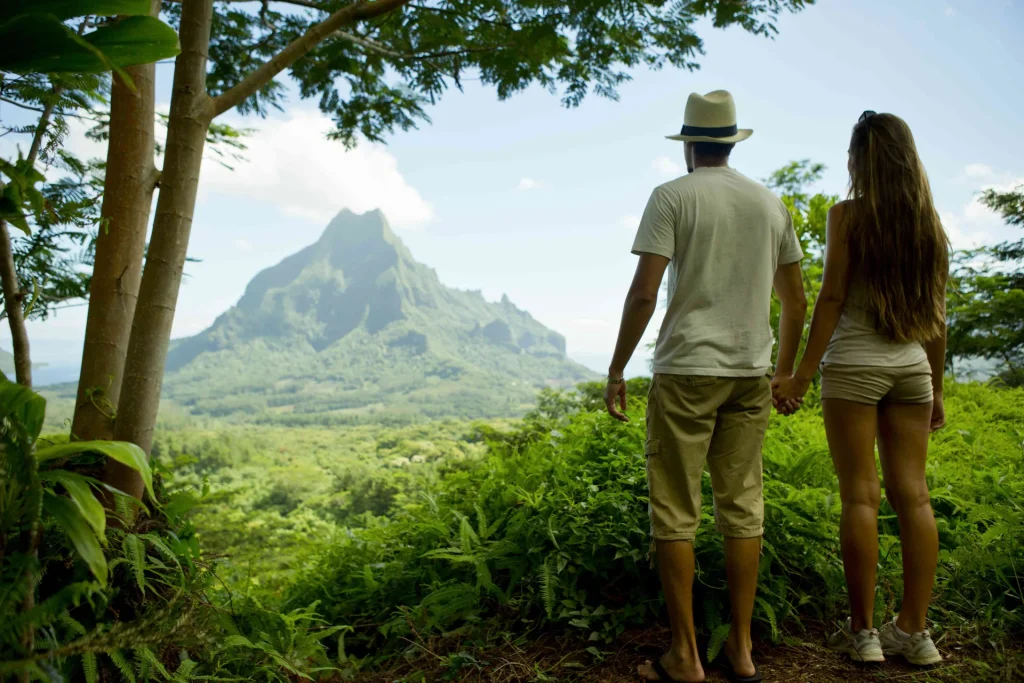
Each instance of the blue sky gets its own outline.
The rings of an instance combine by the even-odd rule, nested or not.
[[[636,260],[629,252],[636,222],[653,187],[682,173],[682,145],[663,138],[679,129],[687,94],[725,88],[735,95],[740,126],[754,128],[753,138],[736,146],[731,165],[757,180],[791,160],[809,158],[829,166],[819,189],[838,194],[846,190],[846,150],[850,128],[863,109],[892,112],[906,119],[914,132],[945,224],[957,246],[997,241],[1013,234],[975,202],[981,187],[1007,187],[1024,178],[1023,91],[1020,85],[1024,53],[1018,34],[1024,20],[1022,0],[951,1],[935,0],[823,0],[799,14],[780,18],[778,39],[770,41],[735,30],[702,29],[707,53],[699,71],[637,71],[617,102],[590,97],[580,108],[565,110],[557,98],[537,88],[500,103],[492,91],[468,81],[464,94],[454,90],[429,111],[433,123],[390,137],[386,146],[365,145],[351,153],[320,135],[327,125],[312,104],[294,99],[286,112],[267,120],[230,118],[233,123],[255,128],[245,162],[233,172],[205,163],[189,254],[202,262],[188,265],[175,322],[175,337],[199,332],[238,300],[252,275],[315,240],[334,212],[382,207],[416,258],[435,268],[446,285],[481,290],[491,300],[507,295],[542,322],[566,335],[570,355],[600,371],[608,366],[621,306]],[[80,352],[86,309],[76,307],[30,329],[39,361],[72,364]],[[160,102],[169,100],[170,66],[160,65]],[[2,329],[0,346],[10,348],[8,330]],[[643,358],[630,369],[643,371]]]

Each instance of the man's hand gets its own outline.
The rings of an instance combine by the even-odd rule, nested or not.
[[[790,375],[788,376],[776,376],[771,380],[772,400],[773,404],[779,413],[786,416],[791,415],[797,411],[803,402],[803,398],[810,386],[810,382]]]
[[[945,427],[946,423],[944,408],[943,394],[940,390],[934,393],[930,431],[935,432]]]
[[[609,381],[606,385],[604,399],[609,414],[616,419],[623,422],[628,422],[631,420],[623,413],[626,409],[627,395],[625,379],[621,379],[620,381],[616,382]],[[619,406],[616,408],[616,400],[618,400]]]

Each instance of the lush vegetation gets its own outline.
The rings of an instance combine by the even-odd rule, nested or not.
[[[137,680],[193,680],[197,675],[283,681],[301,670],[316,680],[384,665],[395,657],[416,658],[427,641],[435,653],[458,642],[458,651],[551,628],[569,630],[599,660],[625,629],[656,619],[661,611],[658,582],[650,564],[642,440],[644,400],[633,399],[627,426],[613,422],[600,410],[597,385],[575,393],[543,392],[538,408],[517,424],[430,423],[400,428],[356,427],[340,430],[267,427],[166,429],[154,446],[160,508],[111,532],[107,555],[112,577],[105,586],[88,580],[88,566],[61,550],[67,536],[47,523],[39,562],[45,567],[40,590],[47,612],[46,644],[56,656],[39,655],[41,664],[71,674],[83,667],[126,667]],[[942,547],[933,618],[936,631],[1011,642],[1024,635],[1024,510],[1024,390],[950,384],[946,394],[951,426],[934,437],[929,473]],[[778,641],[812,619],[838,618],[843,604],[842,569],[838,549],[838,494],[814,401],[793,419],[774,417],[765,446],[767,524],[756,618],[761,638]],[[698,537],[700,619],[714,657],[727,630],[721,541],[708,523]],[[900,558],[895,518],[884,509],[878,616],[892,613],[900,596]],[[112,636],[129,629],[138,635],[133,647],[112,647]],[[89,455],[64,466],[89,471]],[[476,665],[452,651],[451,667]],[[645,380],[632,381],[633,396],[643,396]]]
[[[949,350],[951,357],[981,358],[994,363],[1003,382],[1015,386],[1024,386],[1024,238],[978,249],[959,255],[951,295]],[[1014,190],[1003,192],[991,189],[982,192],[981,202],[997,213],[1011,226],[1024,227],[1024,186],[1017,186]]]

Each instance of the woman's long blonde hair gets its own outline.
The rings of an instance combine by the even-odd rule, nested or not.
[[[927,341],[943,334],[945,322],[945,291],[949,265],[949,242],[934,206],[930,187],[909,126],[900,118],[891,114],[866,112],[853,129],[850,145],[849,237],[851,273],[865,284],[869,307],[877,315],[877,331],[894,342]]]

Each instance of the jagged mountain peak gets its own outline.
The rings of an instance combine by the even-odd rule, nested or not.
[[[328,224],[319,238],[318,243],[325,244],[331,244],[339,242],[350,245],[377,245],[381,244],[404,247],[401,241],[393,231],[384,213],[379,209],[369,210],[363,213],[356,213],[347,208],[340,211]]]
[[[586,370],[565,358],[565,339],[543,325],[503,295],[500,302],[488,302],[478,293],[444,287],[434,270],[415,260],[379,209],[358,214],[345,209],[333,218],[316,241],[254,276],[237,305],[219,317],[210,328],[193,337],[177,341],[168,358],[169,383],[172,387],[201,370],[204,376],[223,376],[223,383],[242,390],[250,384],[239,377],[228,377],[228,369],[257,354],[263,359],[260,371],[285,378],[296,371],[288,369],[301,358],[305,373],[315,366],[317,380],[307,387],[310,396],[331,394],[330,386],[371,381],[391,387],[435,386],[436,382],[455,382],[469,376],[496,386],[508,385],[517,396],[531,396],[537,386],[565,386],[590,375]],[[329,385],[313,389],[322,380]]]

